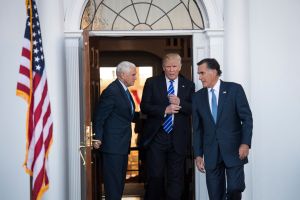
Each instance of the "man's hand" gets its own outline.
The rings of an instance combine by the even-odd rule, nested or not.
[[[205,173],[205,166],[204,159],[202,157],[198,156],[197,156],[195,160],[195,165],[196,163],[197,168],[200,172]]]
[[[181,108],[182,107],[174,104],[170,104],[170,105],[166,107],[165,112],[165,114],[173,114],[178,113]]]
[[[180,103],[180,98],[175,95],[168,95],[169,100],[170,104],[178,105],[179,107]]]
[[[95,149],[99,149],[100,145],[101,147],[102,142],[99,140],[93,140],[93,146]]]
[[[249,152],[249,146],[246,144],[241,144],[239,148],[239,157],[242,161],[244,159],[248,156]]]

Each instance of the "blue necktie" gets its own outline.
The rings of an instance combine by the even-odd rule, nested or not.
[[[128,89],[127,88],[126,93],[128,98],[130,102],[131,108],[131,114],[133,114],[133,108],[134,110],[133,104],[131,99],[131,95]]]
[[[214,120],[216,124],[217,118],[217,103],[216,96],[214,92],[214,89],[212,89],[210,90],[212,95],[211,102],[211,109],[212,115],[214,119]]]
[[[164,119],[163,128],[166,133],[170,133],[172,131],[173,127],[172,128],[173,124],[173,121],[172,114],[167,114],[165,118]],[[172,95],[170,94],[174,95],[175,94],[174,90],[174,86],[173,85],[174,80],[170,80],[170,83],[168,89],[168,95]]]

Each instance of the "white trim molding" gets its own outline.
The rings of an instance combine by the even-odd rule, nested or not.
[[[80,43],[81,33],[71,33],[65,35],[66,64],[66,74],[67,96],[67,114],[68,118],[67,122],[68,130],[68,178],[69,200],[81,200],[81,171],[80,148],[80,121],[80,76],[80,58],[81,54],[80,49]]]

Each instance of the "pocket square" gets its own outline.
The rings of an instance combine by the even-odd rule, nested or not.
[[[223,91],[223,94],[226,94],[227,92],[228,91]]]

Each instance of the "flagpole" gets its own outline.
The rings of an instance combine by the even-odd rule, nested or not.
[[[33,186],[32,188],[33,177],[32,176],[28,176],[30,177],[30,200],[33,200],[32,194],[32,190]]]
[[[29,5],[30,7],[29,19],[30,23],[30,49],[32,50],[32,2],[30,0],[26,0],[26,9],[27,9]],[[29,176],[30,178],[30,200],[33,200],[32,187],[33,189],[33,174]],[[30,67],[30,88],[32,88],[32,67]],[[32,51],[29,51],[31,52],[30,55],[30,66],[32,66]],[[31,102],[31,97],[32,93],[30,93],[29,104],[30,106]]]
[[[33,175],[32,177],[30,174],[29,179],[30,185],[29,183],[30,189],[29,187],[30,200],[33,200],[32,190],[33,186],[32,188],[33,179]],[[26,11],[29,5],[30,7],[32,6],[30,1],[29,0],[25,0],[26,7]],[[32,12],[30,8],[30,15],[29,13],[30,21],[30,27],[32,24]],[[32,41],[32,38],[29,39]],[[32,57],[29,59],[32,60]],[[32,36],[32,32],[30,35]],[[30,57],[32,55],[31,53]],[[32,49],[31,46],[30,48]],[[30,31],[32,31],[31,29]],[[31,81],[31,78],[30,79]],[[29,101],[30,103],[30,100]]]

